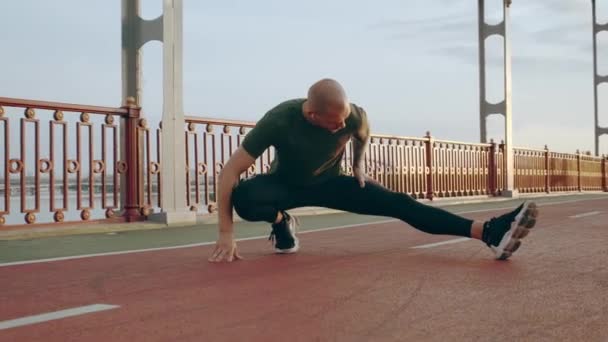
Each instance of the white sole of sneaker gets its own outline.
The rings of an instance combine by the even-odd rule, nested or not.
[[[278,254],[289,254],[296,253],[299,249],[299,241],[296,237],[294,247],[287,249],[281,249],[275,248],[275,252]]]
[[[291,232],[294,237],[294,247],[287,249],[279,249],[275,247],[275,252],[278,254],[291,254],[296,253],[299,249],[300,245],[299,244],[299,240],[296,235],[299,229],[300,223],[298,218],[294,216],[292,216],[293,221],[293,225],[290,228]]]
[[[536,219],[538,215],[538,208],[534,202],[525,202],[521,210],[515,218],[514,222],[511,225],[511,229],[505,234],[497,247],[491,247],[495,254],[495,258],[499,260],[506,260],[521,246],[521,239],[525,238],[528,234],[530,229],[534,227],[536,223]]]

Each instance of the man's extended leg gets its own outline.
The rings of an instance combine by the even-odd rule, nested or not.
[[[473,221],[451,213],[440,208],[426,205],[416,200],[407,194],[392,191],[371,180],[367,181],[363,189],[352,176],[339,176],[317,185],[300,189],[294,196],[297,201],[294,205],[301,206],[320,206],[360,214],[390,217],[399,219],[422,231],[432,234],[438,234],[471,237],[471,228]]]
[[[537,211],[534,204],[524,203],[515,210],[511,212],[483,223],[473,221],[439,208],[423,204],[406,194],[395,192],[385,188],[374,181],[368,181],[363,189],[353,177],[341,176],[311,187],[301,188],[292,196],[294,206],[319,206],[352,212],[360,214],[393,217],[401,220],[426,233],[470,237],[480,239],[493,249],[498,259],[506,259],[519,247],[521,238],[525,237],[528,233],[528,229],[534,227]]]
[[[470,237],[482,240],[494,251],[498,259],[506,259],[519,247],[521,238],[526,236],[529,228],[534,226],[537,212],[533,205],[528,208],[526,203],[509,213],[485,222],[476,222],[451,213],[442,209],[426,205],[417,201],[407,194],[393,192],[370,180],[363,189],[353,177],[341,176],[317,185],[299,188],[288,187],[272,175],[260,175],[242,182],[233,192],[233,204],[239,216],[248,221],[265,221],[273,224],[273,233],[277,238],[276,248],[279,253],[294,252],[299,248],[294,232],[294,220],[284,210],[306,206],[321,206],[360,214],[393,217],[399,219],[426,233]]]

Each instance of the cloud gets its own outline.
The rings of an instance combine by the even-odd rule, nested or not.
[[[461,14],[457,15],[452,14],[450,15],[438,16],[405,20],[396,19],[390,20],[384,20],[371,25],[369,28],[373,30],[383,30],[393,34],[396,33],[405,33],[412,32],[416,33],[429,32],[436,32],[445,30],[446,28],[459,30],[467,25],[470,21],[468,17]]]
[[[427,53],[434,56],[439,56],[452,59],[456,59],[466,64],[472,64],[477,65],[479,59],[478,52],[478,48],[476,45],[466,44],[462,44],[460,45],[449,45],[431,49],[427,49]],[[501,61],[497,58],[491,58],[487,61],[492,65],[500,65]]]
[[[512,8],[511,19],[512,37],[516,37],[521,43],[530,44],[535,47],[539,46],[554,48],[560,48],[566,45],[574,48],[575,53],[587,53],[592,45],[591,34],[590,4],[582,0],[544,0],[537,3],[523,3],[515,2]],[[465,12],[461,11],[453,14],[415,19],[407,20],[386,20],[373,25],[372,28],[386,33],[386,37],[391,40],[411,40],[415,39],[423,42],[428,40],[432,41],[450,43],[467,43],[471,41],[476,42],[478,29],[477,24],[477,17],[470,9]],[[540,16],[544,20],[538,20]]]
[[[513,69],[522,69],[526,71],[547,70],[553,70],[577,72],[582,71],[590,71],[591,64],[591,57],[584,58],[566,55],[541,55],[535,56],[518,54],[514,52],[512,59]],[[477,66],[479,62],[478,49],[477,45],[469,44],[462,44],[460,45],[449,45],[427,50],[427,53],[434,56],[441,56],[446,58],[455,59],[463,63]],[[502,56],[491,55],[486,54],[486,64],[491,67],[502,67],[503,63]]]
[[[561,0],[532,5],[522,4],[525,12],[513,13],[511,21],[512,30],[510,37],[513,50],[513,67],[533,71],[538,69],[547,70],[589,71],[592,47],[591,22],[590,18],[582,16],[590,7],[581,1],[567,2]],[[470,13],[466,15],[449,15],[423,19],[386,21],[376,27],[388,33],[390,40],[405,40],[410,44],[418,44],[418,49],[426,56],[439,56],[474,65],[478,65],[478,36],[477,17]],[[498,53],[489,53],[485,56],[490,66],[502,66],[502,50]],[[569,14],[566,19],[554,14],[556,13]],[[539,21],[538,17],[542,13],[548,19]],[[488,48],[492,49],[493,43]]]
[[[583,127],[563,126],[558,124],[544,123],[524,124],[514,131],[515,146],[523,146],[531,148],[543,148],[546,144],[550,150],[565,153],[575,153],[577,149],[584,151],[592,151],[594,147],[593,138],[593,133],[589,128]],[[546,134],[538,134],[543,131]]]
[[[585,12],[590,13],[591,6],[591,2],[587,0],[570,0],[566,1],[562,0],[545,0],[537,2],[536,6],[540,9],[542,9],[550,11],[556,14],[561,14],[570,15],[583,13]]]
[[[369,29],[380,31],[383,35],[390,40],[399,40],[404,39],[409,40],[418,38],[422,40],[432,39],[451,40],[455,39],[462,40],[459,36],[467,36],[476,37],[477,26],[476,19],[462,13],[453,14],[406,20],[385,20],[372,25]]]
[[[526,38],[528,43],[542,46],[560,48],[568,47],[568,49],[572,48],[572,52],[581,54],[584,53],[589,54],[592,48],[592,27],[590,21],[572,21],[566,22],[554,22],[550,26],[530,31]]]

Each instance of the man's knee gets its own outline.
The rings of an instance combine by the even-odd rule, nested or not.
[[[257,205],[255,197],[255,193],[248,182],[244,182],[240,183],[233,189],[231,197],[234,209],[239,216],[243,219],[249,221],[256,221],[255,209]]]

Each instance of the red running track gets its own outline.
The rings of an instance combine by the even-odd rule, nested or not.
[[[266,240],[241,241],[240,247],[247,260],[228,264],[211,264],[205,261],[212,247],[202,247],[81,259],[15,266],[0,267],[0,322],[31,315],[100,303],[121,306],[117,309],[13,328],[0,331],[0,341],[362,341],[607,341],[608,334],[608,199],[540,207],[540,222],[509,261],[495,261],[486,245],[474,240],[417,250],[410,247],[454,238],[427,235],[399,222],[305,234],[301,235],[302,251],[295,255],[274,255]],[[600,210],[597,215],[575,218],[570,216]],[[466,215],[482,219],[495,212]]]

